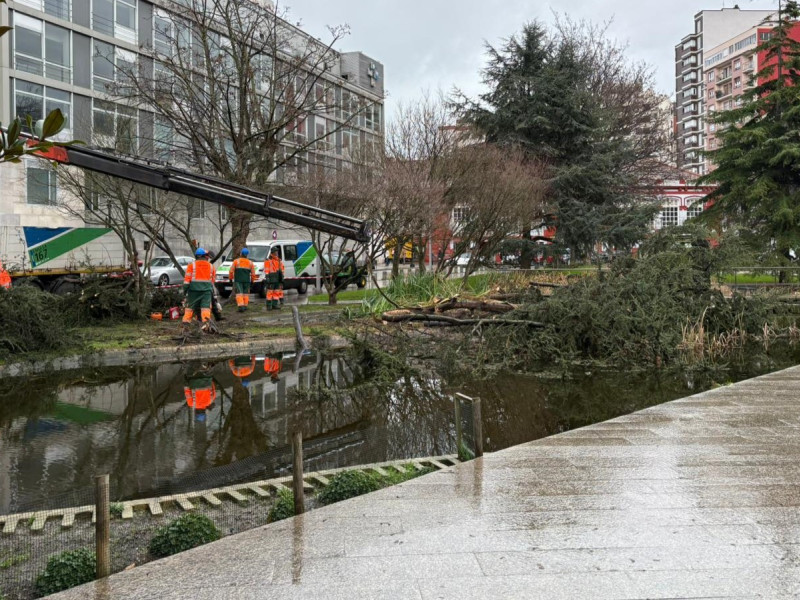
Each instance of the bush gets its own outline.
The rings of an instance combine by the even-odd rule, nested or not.
[[[341,472],[333,477],[328,485],[318,493],[317,498],[321,504],[326,505],[358,496],[370,492],[374,491],[382,487],[380,482],[377,478],[360,471],[353,470]]]
[[[65,299],[42,291],[35,287],[27,285],[18,285],[7,291],[0,291],[0,357],[10,354],[56,350],[60,350],[73,341],[70,334],[71,320],[65,317]]]
[[[137,292],[134,278],[116,279],[100,277],[87,280],[84,284],[80,294],[74,301],[74,308],[76,320],[80,324],[91,324],[95,322],[120,321],[141,319],[145,316],[147,305],[145,291]]]
[[[156,288],[151,295],[149,312],[157,312],[166,313],[169,308],[181,306],[184,296],[181,288],[172,288],[166,289]]]
[[[43,596],[51,594],[93,581],[96,577],[96,554],[88,549],[84,548],[72,551],[66,551],[51,557],[48,561],[45,569],[36,580],[36,589],[39,595]]]
[[[204,515],[189,513],[174,520],[158,530],[149,543],[149,553],[155,557],[163,557],[172,555],[219,539],[221,535],[213,521]]]
[[[294,507],[294,496],[292,491],[287,488],[279,490],[277,500],[269,512],[268,517],[268,522],[273,522],[285,519],[294,516],[295,512]]]

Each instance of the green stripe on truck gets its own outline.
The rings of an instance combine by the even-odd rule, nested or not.
[[[317,252],[314,246],[312,244],[294,263],[296,277],[300,277],[313,260],[317,258]]]
[[[112,229],[104,228],[75,228],[59,236],[38,245],[28,251],[32,267],[37,267],[92,241],[110,232]]]

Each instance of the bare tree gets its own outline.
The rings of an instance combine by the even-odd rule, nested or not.
[[[347,33],[347,27],[331,28],[327,43],[304,35],[285,20],[285,11],[253,2],[230,2],[226,0],[188,0],[179,15],[156,12],[153,55],[139,63],[116,60],[117,77],[108,91],[128,104],[153,113],[153,153],[201,173],[266,191],[286,183],[294,183],[307,168],[309,151],[324,152],[330,149],[334,135],[372,106],[346,91],[336,91],[329,73],[336,57],[331,47]],[[246,242],[254,217],[249,213],[231,209],[226,239],[220,239],[218,254],[230,245],[235,254]],[[315,130],[309,131],[308,118],[316,114]],[[285,173],[284,181],[278,181],[278,171]]]

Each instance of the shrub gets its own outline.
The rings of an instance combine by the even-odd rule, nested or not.
[[[169,308],[181,306],[184,296],[181,288],[172,288],[164,289],[155,287],[150,298],[150,303],[149,312],[157,312],[166,313]]]
[[[43,596],[59,592],[94,580],[96,576],[96,554],[88,549],[84,548],[76,550],[63,552],[49,558],[45,569],[36,580],[36,589],[39,595]]]
[[[285,519],[294,516],[295,512],[294,507],[294,496],[292,491],[287,488],[279,490],[277,500],[269,512],[268,517],[268,522],[273,522]]]
[[[109,511],[111,515],[117,518],[121,518],[123,513],[124,507],[123,503],[119,502],[112,502],[109,507]]]
[[[151,540],[149,546],[149,553],[155,557],[163,557],[172,555],[219,539],[222,535],[212,520],[203,515],[190,513],[176,519],[159,529]]]
[[[353,470],[339,473],[333,477],[328,485],[318,493],[317,497],[321,504],[326,505],[358,496],[379,489],[381,485],[377,478],[360,471]]]
[[[44,351],[60,350],[73,341],[70,333],[71,325],[69,317],[65,318],[65,307],[63,298],[44,292],[30,285],[18,285],[12,289],[0,293],[0,356],[11,354]]]

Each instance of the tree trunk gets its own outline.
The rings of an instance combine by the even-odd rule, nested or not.
[[[331,305],[336,305],[337,303],[338,290],[334,289],[334,290],[329,292],[328,297],[328,304]]]
[[[395,250],[394,257],[392,260],[392,280],[396,280],[399,275],[399,263],[398,252]]]
[[[245,247],[250,233],[250,226],[253,215],[249,213],[235,209],[231,209],[232,242],[231,255],[233,257],[239,256],[241,249]]]

